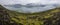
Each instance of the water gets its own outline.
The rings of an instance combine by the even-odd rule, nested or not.
[[[43,7],[30,7],[32,8],[22,7],[18,8],[10,7],[7,6],[7,8],[5,5],[6,9],[16,11],[22,13],[31,13],[40,12],[47,11],[48,10],[56,8],[55,7],[51,5]]]

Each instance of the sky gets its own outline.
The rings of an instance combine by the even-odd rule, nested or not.
[[[54,4],[52,3],[60,4],[60,0],[0,0],[0,4],[6,5],[11,4],[23,4],[24,5],[30,3],[36,3],[47,4]]]
[[[60,0],[0,0],[0,4],[2,5],[6,5],[15,4],[20,4],[25,5],[29,3],[33,3],[40,4],[60,4]],[[52,6],[48,5],[50,6],[39,8],[41,7],[36,8],[38,7],[34,8],[24,8],[26,7],[20,8],[13,8],[9,7],[7,8],[6,6],[7,9],[16,11],[17,10],[19,12],[29,13],[27,12],[31,13],[36,12],[45,11],[51,9],[53,9],[55,7],[51,5]]]

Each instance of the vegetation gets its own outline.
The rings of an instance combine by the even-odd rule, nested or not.
[[[14,11],[13,11],[6,9],[0,5],[0,24],[2,25],[60,25],[59,22],[60,24],[60,8],[57,8],[46,11],[37,13],[21,13]],[[4,24],[2,24],[2,23],[3,23]]]

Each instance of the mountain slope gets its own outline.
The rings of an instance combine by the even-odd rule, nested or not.
[[[0,25],[4,24],[3,25],[5,24],[3,23],[8,23],[10,18],[9,13],[8,15],[7,9],[6,9],[0,5]]]
[[[59,25],[60,22],[59,21],[60,21],[60,8],[55,8],[56,9],[48,10],[49,11],[39,12],[39,13],[19,13],[19,12],[11,11],[4,8],[4,7],[1,6],[0,4],[0,11],[2,11],[3,14],[0,13],[0,19],[2,19],[2,20],[0,20],[1,23],[0,24],[3,23],[4,20],[4,25]],[[6,21],[5,20],[7,20],[8,19],[8,22]],[[5,11],[3,11],[4,9]],[[5,14],[4,13],[5,12]],[[5,18],[6,17],[6,19]],[[54,22],[54,21],[56,21]],[[55,22],[57,22],[55,23]],[[7,16],[6,15],[7,15]],[[3,19],[2,18],[3,18]],[[5,19],[5,20],[4,19]],[[57,23],[58,23],[58,24]]]

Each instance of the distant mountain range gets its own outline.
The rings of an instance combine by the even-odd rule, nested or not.
[[[45,7],[47,5],[42,5],[41,3],[41,5],[29,4],[23,5],[19,4],[16,4],[12,5],[5,5],[3,6],[13,7],[17,8],[24,7]]]
[[[24,7],[29,7],[27,8],[36,7],[43,7],[51,5],[54,6],[59,6],[59,4],[44,4],[46,5],[42,4],[40,4],[31,3],[24,5],[20,4],[16,4],[10,5],[3,5],[5,6],[17,8]]]
[[[20,4],[16,4],[8,5],[3,5],[7,8],[5,9],[13,10],[18,12],[29,13],[40,12],[41,12],[53,9],[60,5],[60,4],[40,4],[31,3],[24,5]]]

